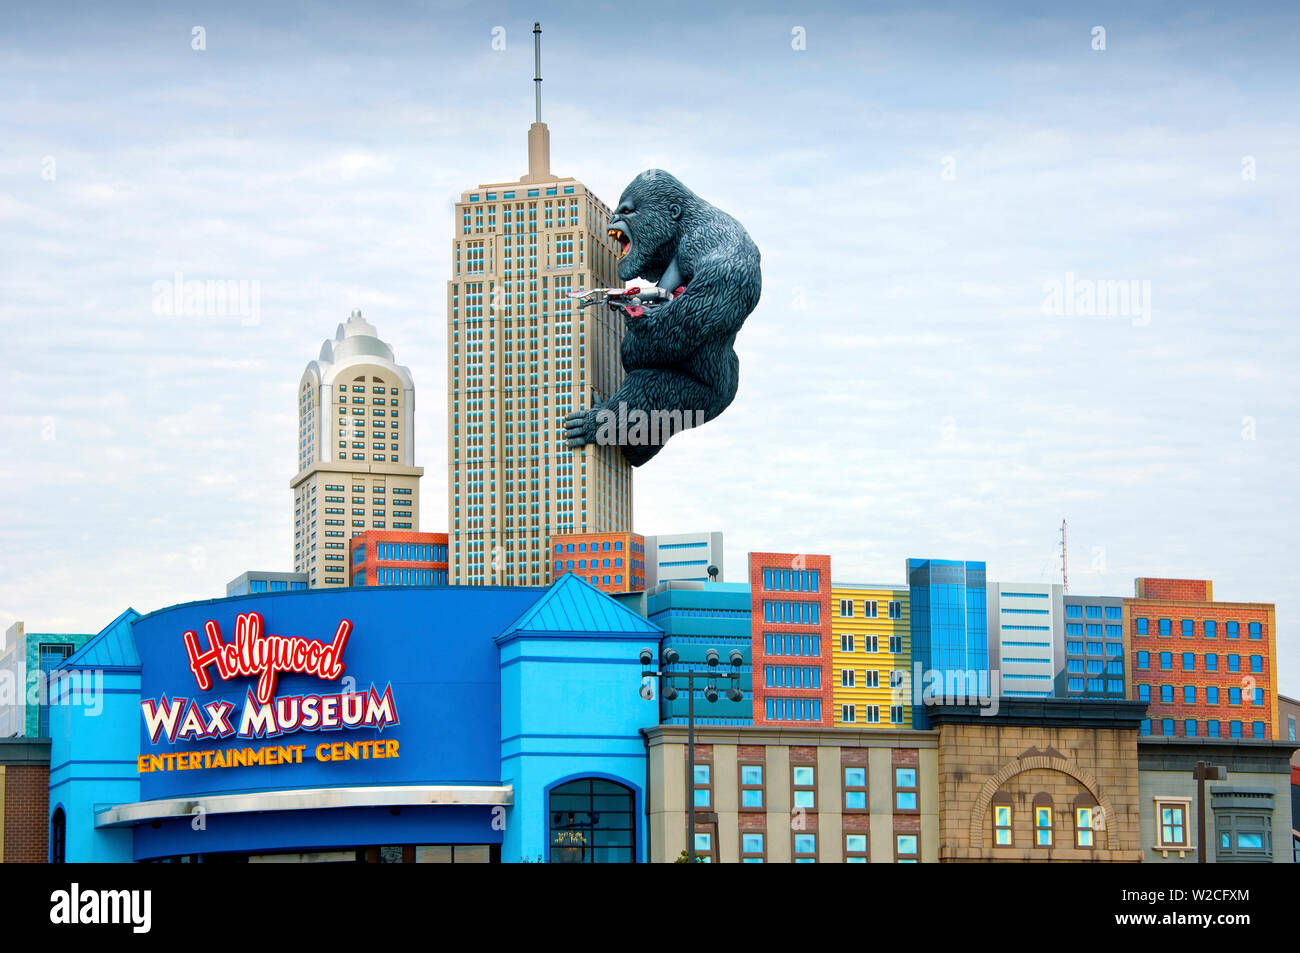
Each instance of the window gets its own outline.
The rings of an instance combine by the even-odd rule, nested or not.
[[[1184,719],[1184,732],[1185,736],[1191,738],[1197,736],[1197,721],[1194,719]]]
[[[840,600],[840,616],[846,618],[851,618],[854,613],[854,604],[853,600]]]
[[[1218,668],[1217,662],[1219,657],[1214,653],[1207,653],[1204,658],[1205,670],[1208,672],[1216,672]]]
[[[740,768],[740,811],[762,811],[764,807],[764,764],[745,764],[741,763]]]
[[[1184,686],[1183,691],[1183,704],[1191,705],[1196,703],[1196,690],[1195,686]]]
[[[1052,847],[1052,808],[1049,803],[1040,805],[1037,801],[1044,796],[1040,795],[1035,798],[1034,814],[1035,818],[1035,837],[1034,844],[1038,847]]]
[[[901,834],[896,836],[896,863],[917,863],[919,858],[919,836]]]
[[[1141,669],[1149,669],[1150,661],[1150,653],[1146,651],[1139,651],[1137,654],[1136,668]]]
[[[1190,799],[1182,800],[1156,799],[1157,829],[1157,841],[1155,848],[1160,850],[1177,849],[1189,850],[1193,846],[1190,841],[1187,819],[1190,812]]]
[[[1141,684],[1137,686],[1138,700],[1148,702],[1150,701],[1150,686],[1145,684]]]
[[[1171,620],[1166,618],[1159,619],[1159,636],[1163,637],[1167,637],[1171,635],[1172,627]]]
[[[765,863],[765,835],[760,833],[741,832],[741,863]]]
[[[1213,620],[1205,620],[1203,623],[1205,637],[1210,638],[1215,638],[1217,635],[1217,623]]]
[[[1234,621],[1230,621],[1225,623],[1227,638],[1231,639],[1235,639],[1239,638],[1239,623]]]
[[[895,805],[895,810],[899,812],[914,812],[918,811],[917,770],[909,767],[905,768],[896,767],[894,771]]]
[[[854,652],[854,636],[851,634],[843,634],[841,637],[841,652],[850,653]]]
[[[793,833],[793,859],[795,863],[816,863],[816,833]]]
[[[843,688],[852,688],[855,684],[855,671],[851,669],[845,669],[841,671],[841,684]]]
[[[1094,809],[1090,807],[1077,807],[1075,811],[1075,824],[1076,846],[1082,848],[1090,848],[1094,846],[1094,830],[1093,823]]]
[[[1240,672],[1240,656],[1235,654],[1231,654],[1227,656],[1228,662],[1228,671],[1233,672]]]
[[[1135,620],[1135,631],[1138,636],[1147,636],[1149,632],[1149,620],[1145,618],[1139,618]]]
[[[698,862],[711,863],[714,861],[713,847],[714,839],[711,831],[701,831],[697,829],[695,835],[695,848],[694,852]]]
[[[1008,804],[995,804],[993,808],[994,846],[1013,846],[1012,805]]]
[[[1260,622],[1249,622],[1249,637],[1252,639],[1258,639],[1262,638],[1262,628]]]
[[[844,779],[844,802],[843,807],[846,812],[865,812],[868,808],[866,765],[847,765],[843,767]]]
[[[1185,638],[1190,638],[1194,636],[1194,621],[1186,618],[1181,621],[1181,635]]]
[[[1220,721],[1213,719],[1206,721],[1206,736],[1210,738],[1220,738]]]
[[[558,785],[549,792],[547,817],[549,828],[550,861],[555,862],[588,863],[615,862],[633,862],[635,821],[633,792],[621,784],[603,779],[585,778]]]
[[[1182,667],[1184,671],[1195,671],[1195,654],[1190,652],[1186,652],[1182,654]]]
[[[1162,670],[1172,670],[1172,653],[1168,652],[1162,652],[1160,655],[1160,666]]]
[[[1169,685],[1162,685],[1160,688],[1160,697],[1161,703],[1168,704],[1173,703],[1173,686]]]
[[[707,809],[712,806],[711,765],[707,764],[695,764],[693,774],[693,804],[696,809]]]
[[[851,724],[856,722],[856,706],[849,704],[843,704],[841,707],[841,722],[845,724]]]
[[[791,802],[795,808],[811,811],[816,809],[815,780],[815,767],[811,765],[794,765],[792,769],[792,797]]]
[[[846,863],[868,863],[868,835],[864,833],[845,833],[845,839],[844,850]]]
[[[1206,686],[1206,703],[1212,705],[1217,705],[1219,702],[1219,688],[1216,686]]]
[[[1162,734],[1167,737],[1172,737],[1175,735],[1174,720],[1175,719],[1167,718],[1161,720],[1162,730]]]
[[[1215,858],[1217,862],[1266,862],[1272,860],[1271,826],[1271,810],[1259,810],[1215,811],[1214,816],[1217,839]]]

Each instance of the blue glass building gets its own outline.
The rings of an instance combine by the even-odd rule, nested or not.
[[[988,692],[989,650],[987,619],[986,567],[985,562],[910,558],[906,562],[906,575],[910,592],[910,619],[914,693],[924,691],[928,672],[940,672],[946,680],[958,673],[974,673],[980,693]],[[924,705],[916,705],[914,694],[913,725],[919,728],[929,728]]]

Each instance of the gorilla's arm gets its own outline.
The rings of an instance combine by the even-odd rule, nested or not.
[[[715,253],[700,262],[683,293],[668,302],[648,308],[639,316],[626,316],[626,333],[621,353],[627,369],[677,366],[696,354],[707,341],[733,337],[758,301],[761,280],[756,256],[738,255],[728,248],[729,254]]]

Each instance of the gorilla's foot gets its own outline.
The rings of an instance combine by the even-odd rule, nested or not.
[[[596,442],[597,427],[596,410],[592,409],[573,411],[566,416],[564,425],[569,448],[575,448]]]

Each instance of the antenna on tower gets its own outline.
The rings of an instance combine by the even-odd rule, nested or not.
[[[1069,589],[1068,574],[1067,526],[1067,521],[1063,519],[1061,525],[1061,564],[1063,580],[1063,590],[1068,593]]]
[[[535,121],[539,123],[542,121],[541,114],[541,86],[542,80],[540,68],[540,41],[541,33],[540,22],[535,21],[533,30],[535,51],[535,74],[534,78],[535,88]]]

